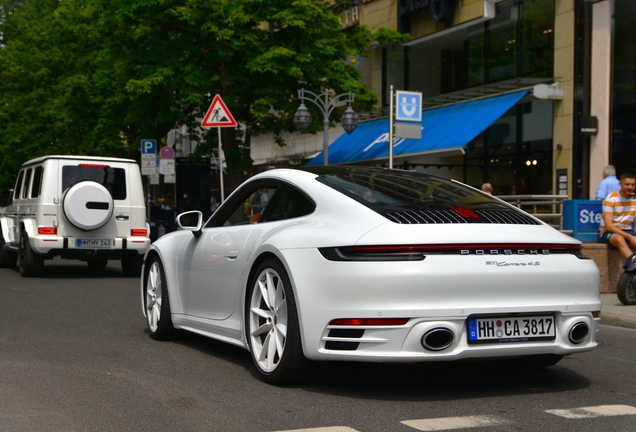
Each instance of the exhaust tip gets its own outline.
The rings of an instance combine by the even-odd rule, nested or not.
[[[587,323],[581,322],[577,322],[570,328],[569,335],[569,339],[571,343],[575,344],[579,344],[583,342],[587,337],[589,335],[590,329]]]
[[[445,349],[451,346],[454,340],[455,336],[451,330],[447,328],[440,327],[428,330],[421,338],[421,343],[424,348],[431,351],[440,351]]]

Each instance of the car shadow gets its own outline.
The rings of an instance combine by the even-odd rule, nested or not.
[[[133,278],[135,277],[124,276],[119,259],[110,261],[105,269],[92,269],[88,267],[87,263],[76,260],[70,260],[54,259],[52,260],[46,260],[42,272],[37,278],[68,279],[81,279],[102,278],[106,277]],[[13,270],[17,273],[20,273],[16,266]]]
[[[591,386],[590,381],[570,368],[580,361],[575,354],[564,359],[556,365],[549,368],[536,370],[523,370],[513,361],[496,361],[492,360],[414,363],[410,364],[391,363],[335,362],[320,362],[320,372],[305,383],[286,387],[328,395],[386,401],[441,401],[540,393],[557,393],[579,390]],[[242,368],[255,379],[259,379],[249,353],[242,348],[184,331],[179,333],[174,342],[197,350]]]
[[[337,363],[327,364],[322,374],[310,384],[303,386],[306,391],[349,397],[364,398],[375,400],[414,401],[440,401],[464,399],[474,399],[540,393],[558,393],[579,390],[591,386],[590,380],[567,367],[569,362],[577,362],[576,358],[564,358],[559,364],[546,369],[530,370],[522,370],[512,361],[481,360],[477,361],[436,362],[406,364],[366,363]]]

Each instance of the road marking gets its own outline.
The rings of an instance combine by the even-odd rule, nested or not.
[[[297,429],[293,430],[277,431],[280,432],[359,432],[356,430],[348,427],[342,426],[335,426],[333,427],[321,427],[317,428]]]
[[[439,431],[466,428],[482,427],[508,423],[504,420],[493,416],[484,415],[482,416],[470,416],[456,417],[438,418],[401,421],[401,423],[421,431]]]
[[[600,417],[607,416],[636,415],[636,407],[625,405],[603,405],[597,406],[568,409],[548,410],[545,412],[570,419],[580,419]]]

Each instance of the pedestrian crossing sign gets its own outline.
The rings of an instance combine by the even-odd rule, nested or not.
[[[220,96],[221,95],[216,94],[201,124],[202,127],[233,127],[237,126],[237,122],[232,115]]]

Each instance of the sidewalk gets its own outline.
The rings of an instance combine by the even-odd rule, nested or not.
[[[623,327],[636,329],[636,305],[630,306],[626,306],[622,304],[615,293],[601,293],[600,296],[602,301],[601,324]]]

